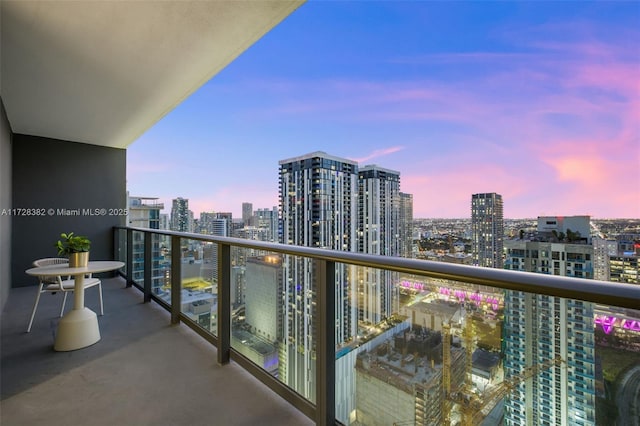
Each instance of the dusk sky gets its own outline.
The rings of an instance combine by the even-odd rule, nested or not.
[[[317,151],[401,172],[401,191],[413,194],[415,218],[469,218],[472,193],[497,192],[503,196],[505,218],[533,218],[543,215],[589,215],[595,218],[640,218],[640,2],[606,1],[463,2],[459,1],[310,1],[301,7],[131,145],[127,155],[127,176],[130,195],[159,197],[169,213],[173,197],[186,197],[197,218],[201,211],[231,212],[241,218],[241,203],[252,202],[255,210],[278,205],[278,161]]]

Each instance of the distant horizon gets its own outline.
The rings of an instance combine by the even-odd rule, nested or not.
[[[553,216],[556,211],[565,216],[586,215],[596,218],[640,218],[640,86],[637,79],[640,66],[640,2],[331,2],[309,1],[289,16],[127,148],[127,185],[133,194],[146,194],[166,201],[179,196],[190,199],[190,210],[240,213],[242,201],[252,202],[257,209],[278,205],[278,161],[317,151],[355,161],[362,167],[371,164],[400,172],[401,191],[414,195],[414,216],[424,218],[465,218],[470,216],[471,193],[496,192],[503,196],[505,217]]]
[[[528,217],[504,217],[504,221],[519,220],[536,220],[540,217],[558,217],[581,216],[590,216],[591,220],[632,220],[640,221],[640,217],[636,218],[630,217],[594,217],[586,214],[568,215],[541,214],[536,216]],[[163,209],[160,210],[161,214],[171,214],[172,199],[182,198],[189,200],[185,197],[176,196],[168,199],[168,202],[162,200],[161,198],[149,195],[129,194],[131,198],[140,198],[157,199],[159,204],[163,204]],[[191,207],[188,208],[194,213],[194,219],[199,219],[200,213],[206,212],[207,213],[232,213],[232,219],[242,219],[241,205],[239,211],[222,209],[218,210],[193,211]],[[414,217],[413,220],[471,220],[471,212],[468,217]],[[254,212],[260,209],[268,209],[270,210],[278,205],[268,207],[262,206],[257,206],[249,201],[244,201],[252,204]]]

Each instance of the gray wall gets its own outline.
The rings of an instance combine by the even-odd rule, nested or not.
[[[54,246],[61,232],[72,232],[89,237],[92,242],[90,260],[111,260],[113,256],[113,225],[125,225],[126,217],[120,210],[126,209],[126,150],[18,134],[13,134],[12,203],[14,208],[44,209],[47,214],[40,216],[13,216],[12,221],[12,286],[35,285],[35,279],[24,273],[36,258],[57,257],[57,252]],[[88,215],[83,209],[105,209],[107,214]],[[74,214],[62,214],[64,210]],[[74,213],[79,209],[79,214]]]
[[[2,101],[0,99],[0,311],[3,309],[7,301],[11,284],[10,264],[11,260],[11,231],[12,219],[10,215],[2,214],[2,210],[11,208],[12,192],[12,165],[11,161],[12,157],[12,136],[10,127]]]

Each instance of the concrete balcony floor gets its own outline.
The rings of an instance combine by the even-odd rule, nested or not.
[[[103,278],[104,316],[98,316],[102,340],[88,348],[69,352],[54,352],[53,343],[62,297],[60,293],[42,295],[31,333],[25,333],[37,287],[13,288],[1,318],[1,383],[0,422],[3,426],[39,425],[58,426],[81,425],[85,426],[204,425],[312,425],[312,421],[236,364],[217,365],[216,349],[184,325],[171,325],[169,313],[154,303],[142,304],[142,294],[136,288],[126,288],[122,278]],[[97,287],[86,290],[85,305],[99,313]],[[73,298],[71,293],[67,301],[67,309],[72,308]]]

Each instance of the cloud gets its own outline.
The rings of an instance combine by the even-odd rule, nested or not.
[[[389,155],[400,151],[405,148],[402,146],[395,146],[388,148],[375,150],[369,154],[363,157],[357,158],[350,158],[351,160],[356,162],[360,164],[367,162],[373,159]]]

